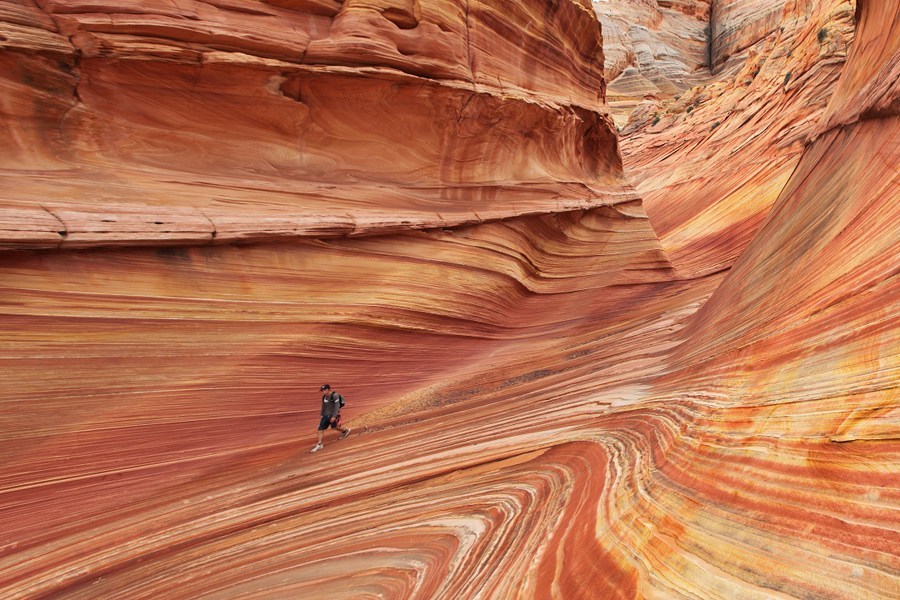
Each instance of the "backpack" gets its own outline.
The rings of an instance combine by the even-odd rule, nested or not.
[[[345,403],[344,397],[341,394],[334,392],[332,394],[332,400],[334,400],[334,396],[338,396],[337,397],[339,404],[339,409],[341,409],[344,407]]]

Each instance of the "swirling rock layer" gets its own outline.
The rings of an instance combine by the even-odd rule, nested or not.
[[[235,2],[138,3],[124,9],[117,3],[47,1],[34,4],[3,3],[3,74],[0,84],[5,93],[4,192],[0,207],[0,244],[9,247],[80,247],[104,245],[200,244],[362,234],[472,223],[518,215],[587,208],[637,198],[624,184],[613,133],[602,105],[602,48],[597,24],[588,8],[570,0],[545,8],[543,2],[520,3],[505,11],[497,3],[417,2],[256,3],[251,10]]]
[[[707,79],[710,75],[709,64],[710,47],[708,41],[710,25],[710,0],[683,2],[660,2],[641,0],[628,0],[617,2],[606,0],[594,0],[594,7],[603,28],[605,64],[605,75],[608,81],[607,100],[617,125],[623,128],[636,108],[651,100],[671,99]]]
[[[6,384],[0,394],[0,596],[12,598],[512,598],[895,598],[900,592],[900,274],[898,224],[900,8],[887,0],[783,6],[784,33],[764,26],[727,38],[737,57],[763,34],[767,59],[749,86],[741,78],[752,51],[686,95],[706,98],[687,114],[675,100],[657,123],[636,114],[624,138],[625,163],[647,195],[647,214],[624,178],[601,96],[599,33],[587,3],[275,0],[262,3],[137,3],[127,11],[90,2],[2,3],[5,173],[0,289],[0,359]],[[351,436],[310,455],[322,381],[346,393]],[[822,27],[853,46],[833,56],[815,45]],[[726,112],[733,121],[701,136],[698,122]],[[793,87],[774,71],[805,64]],[[781,102],[752,111],[750,101]]]
[[[794,171],[807,144],[818,135],[827,104],[841,74],[852,34],[853,8],[848,2],[836,1],[808,3],[779,3],[781,25],[759,39],[756,31],[767,30],[773,3],[751,9],[754,3],[740,3],[747,11],[727,9],[731,4],[716,4],[711,17],[718,27],[748,35],[726,69],[719,63],[720,75],[687,91],[670,103],[646,102],[633,113],[631,123],[623,129],[622,145],[626,168],[640,192],[663,247],[676,267],[685,277],[729,268],[756,235],[771,208]]]

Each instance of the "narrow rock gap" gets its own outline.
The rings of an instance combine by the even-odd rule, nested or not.
[[[474,92],[476,91],[476,87],[474,75],[474,68],[471,49],[471,36],[470,32],[471,26],[469,10],[470,12],[470,0],[466,0],[465,9],[466,35],[466,41],[467,59],[470,75],[470,79]]]
[[[709,67],[711,75],[715,75],[715,71],[713,62],[714,58],[713,46],[714,36],[714,24],[716,0],[710,0],[709,17],[707,31],[707,42],[706,46],[708,67]]]
[[[74,40],[74,34],[65,34],[65,29],[56,14],[50,10],[50,5],[44,0],[35,0],[35,6],[45,13],[54,24],[56,28],[56,32],[65,37],[72,48],[71,58],[72,62],[71,66],[66,69],[75,79],[72,90],[73,103],[60,117],[57,127],[61,140],[64,134],[63,129],[63,124],[71,111],[83,103],[79,90],[82,79],[81,63],[82,55],[82,51],[76,44]]]

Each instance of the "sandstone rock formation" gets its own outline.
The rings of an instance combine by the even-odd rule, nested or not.
[[[853,8],[847,1],[829,1],[812,3],[781,3],[781,25],[757,41],[758,32],[769,29],[769,10],[762,6],[750,10],[751,3],[740,3],[747,10],[726,12],[727,3],[713,11],[714,30],[747,32],[742,36],[733,33],[731,46],[744,49],[733,57],[727,70],[719,57],[715,61],[723,75],[684,93],[674,103],[641,106],[623,132],[622,146],[627,170],[640,193],[665,251],[683,276],[693,276],[729,268],[757,233],[771,207],[795,169],[807,144],[817,135],[825,109],[842,68],[852,34]]]
[[[593,4],[603,29],[608,104],[619,128],[626,125],[632,112],[646,101],[653,103],[671,99],[709,78],[710,48],[709,40],[710,20],[710,0],[700,0],[684,2],[657,2],[653,0],[629,0],[621,2],[606,0],[594,0]]]
[[[589,3],[576,1],[310,0],[114,3],[19,0],[0,4],[4,191],[0,203],[0,362],[5,381],[0,429],[0,596],[12,598],[335,598],[511,598],[894,598],[900,591],[900,279],[900,87],[900,7],[889,1],[619,3],[605,12],[604,24],[656,14],[675,23],[707,23],[714,64],[696,79],[674,75],[673,64],[698,65],[693,33],[659,34],[681,58],[658,66],[682,95],[658,94],[657,118],[639,100],[618,144],[604,98],[600,26]],[[310,456],[319,384],[327,380],[347,395],[352,436]],[[632,25],[659,33],[659,20]]]
[[[492,3],[426,2],[265,2],[248,9],[240,2],[122,3],[45,1],[2,4],[4,116],[10,130],[4,141],[3,175],[7,191],[0,207],[0,243],[9,246],[61,247],[254,241],[310,236],[319,237],[450,226],[529,214],[580,209],[637,198],[625,188],[612,134],[601,105],[603,57],[596,23],[588,9],[577,3],[519,3],[511,10]]]

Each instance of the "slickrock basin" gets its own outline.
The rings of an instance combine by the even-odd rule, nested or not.
[[[892,0],[796,1],[376,0],[152,1],[6,0],[0,6],[0,334],[0,598],[897,598],[900,594],[900,4]],[[346,395],[347,440],[326,431],[324,450],[312,455],[322,382]]]

